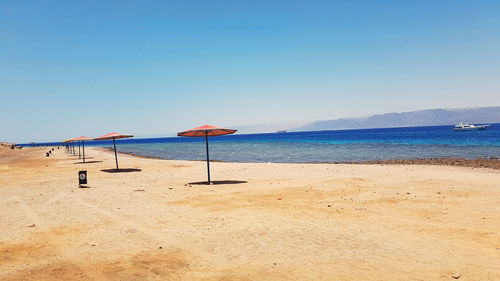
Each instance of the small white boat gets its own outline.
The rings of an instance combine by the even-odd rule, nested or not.
[[[463,123],[461,122],[455,126],[453,130],[456,131],[466,131],[483,130],[490,126],[488,125],[475,125],[467,123]]]

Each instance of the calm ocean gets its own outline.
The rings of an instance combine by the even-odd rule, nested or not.
[[[283,162],[287,163],[308,162],[326,162],[379,160],[425,158],[459,158],[500,157],[500,124],[496,123],[483,131],[472,131],[456,132],[452,130],[453,126],[437,126],[373,129],[278,133],[230,135],[209,138],[210,159],[231,162]],[[170,137],[168,138],[157,138],[117,140],[118,151],[147,156],[153,156],[167,159],[190,160],[204,160],[206,156],[205,151],[205,138]],[[111,142],[107,141],[96,141],[85,143],[92,146],[110,146]]]

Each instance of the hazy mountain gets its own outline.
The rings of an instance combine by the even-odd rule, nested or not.
[[[312,123],[310,122],[290,122],[286,123],[273,123],[256,125],[236,126],[228,126],[228,128],[235,128],[239,131],[236,132],[242,134],[263,133],[274,133],[281,130],[287,130],[291,128],[300,127]]]
[[[293,128],[289,128],[289,131],[309,131],[324,130],[347,129],[377,128],[394,127],[419,126],[446,125],[453,125],[459,122],[482,123],[500,123],[500,106],[498,107],[464,108],[465,109],[434,109],[395,113],[389,113],[356,118],[343,118],[331,120],[326,120],[313,122],[306,125]]]

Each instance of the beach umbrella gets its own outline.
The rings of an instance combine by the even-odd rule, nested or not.
[[[79,141],[80,144],[80,141],[82,142],[83,150],[83,163],[85,163],[85,141],[93,140],[94,139],[84,136],[79,136],[81,137],[73,138],[74,141]],[[79,144],[79,148],[80,148],[80,146]]]
[[[94,139],[95,140],[113,140],[114,150],[115,154],[116,170],[119,170],[118,166],[117,155],[115,140],[116,139],[129,138],[134,136],[132,135],[121,134],[119,133],[114,132],[110,133]]]
[[[70,139],[63,140],[62,143],[68,143],[68,147],[71,152],[72,150],[74,155],[74,150],[70,149],[72,148],[71,144],[73,143],[73,138],[68,138]]]
[[[208,179],[207,184],[210,184],[210,173],[209,160],[208,137],[211,136],[217,136],[231,134],[235,133],[237,130],[232,129],[228,129],[209,125],[206,125],[198,127],[186,131],[178,132],[176,136],[191,137],[205,137],[206,141],[207,170],[208,174]]]
[[[67,140],[63,140],[60,142],[65,144],[66,151],[68,151],[68,146],[67,142],[70,142]]]

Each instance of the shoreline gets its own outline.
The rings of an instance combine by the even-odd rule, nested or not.
[[[496,170],[500,170],[500,159],[493,157],[487,158],[477,158],[473,159],[461,158],[427,158],[405,159],[380,160],[370,161],[342,161],[320,162],[271,162],[269,163],[290,164],[343,164],[366,165],[426,165],[449,166],[461,167],[480,168],[487,168]],[[150,156],[126,152],[122,152],[118,151],[118,154],[128,155],[134,157],[148,159],[164,160],[183,161],[204,162],[207,160],[195,160],[173,159],[167,159],[155,156]],[[248,164],[261,163],[268,163],[266,162],[243,162],[215,160],[210,160],[210,162],[219,163],[244,163]],[[113,152],[113,149],[109,147],[93,147],[97,149],[108,152]]]
[[[118,154],[133,156],[139,158],[147,159],[164,160],[175,160],[173,159],[166,159],[159,157],[155,156],[151,156],[136,154],[128,152],[123,152],[117,151],[117,155]],[[108,152],[112,153],[114,150],[113,148],[109,147],[91,147],[97,150]]]

